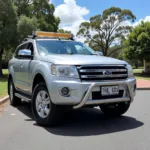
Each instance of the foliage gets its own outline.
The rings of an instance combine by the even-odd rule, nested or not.
[[[0,0],[0,13],[1,11],[0,16],[0,77],[2,74],[2,57],[4,50],[5,49],[9,47],[11,45],[13,46],[15,42],[13,41],[15,41],[14,34],[15,36],[17,32],[16,28],[17,30],[17,17],[15,8],[11,2],[9,1],[11,0]]]
[[[86,37],[86,43],[90,43],[88,44],[93,45],[96,47],[100,47],[98,48],[101,49],[105,56],[108,56],[112,54],[111,50],[109,53],[109,48],[113,45],[114,47],[117,43],[118,44],[120,45],[126,34],[130,32],[132,29],[131,27],[126,25],[124,26],[125,21],[133,21],[136,19],[135,17],[130,10],[122,9],[115,7],[111,7],[111,8],[104,10],[102,15],[98,15],[91,17],[89,22],[85,22],[81,23],[80,28],[77,34],[77,36],[82,36]],[[112,52],[115,53],[118,49],[118,48]]]
[[[5,48],[8,44],[9,46],[10,42],[13,42],[13,38],[17,31],[16,29],[17,25],[17,17],[14,6],[10,2],[10,0],[0,0],[0,13],[1,11],[0,16],[0,49]]]
[[[33,1],[31,0],[11,0],[16,7],[18,17],[19,16],[23,15],[30,16],[31,15],[32,5],[31,5]]]
[[[31,18],[27,17],[23,15],[21,16],[20,17],[18,21],[18,33],[19,39],[18,37],[19,42],[23,41],[23,39],[29,35],[32,35],[32,32],[37,30],[37,19],[35,17]]]
[[[12,47],[8,48],[7,50],[5,49],[3,53],[2,61],[3,65],[5,65],[6,66],[8,62],[11,58],[13,54],[13,52],[15,48],[10,48]]]
[[[141,24],[140,24],[133,29],[133,30],[128,36],[127,40],[125,40],[124,45],[125,46],[124,51],[124,56],[129,59],[142,60],[150,60],[150,23],[148,22],[141,22]]]
[[[71,34],[71,31],[66,30],[62,29],[58,29],[57,32],[62,33],[67,33]]]
[[[53,4],[49,4],[49,0],[0,0],[0,77],[2,74],[2,57],[3,59],[3,63],[7,64],[8,60],[14,51],[14,50],[19,43],[25,38],[29,35],[31,35],[33,31],[37,30],[48,31],[57,32],[59,23],[60,23],[60,19],[55,17],[54,14],[55,9]]]
[[[115,45],[117,46],[113,46],[108,49],[109,53],[109,57],[111,57],[123,60],[122,51],[122,45]]]
[[[33,15],[37,18],[38,22],[38,28],[43,31],[52,31],[56,32],[58,30],[58,26],[60,22],[60,19],[55,17],[53,14],[54,14],[55,9],[53,4],[49,4],[47,0],[33,0]]]

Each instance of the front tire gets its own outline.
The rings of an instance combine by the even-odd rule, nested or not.
[[[126,113],[130,106],[130,102],[126,103],[124,101],[124,103],[110,104],[104,104],[99,106],[103,113],[108,116],[112,116],[117,117],[123,115],[125,113]]]
[[[51,102],[51,100],[45,83],[43,82],[39,82],[41,83],[38,83],[34,89],[32,101],[32,110],[34,117],[35,121],[39,124],[43,126],[52,126],[57,124],[58,122],[58,120],[59,116],[58,118],[59,113],[58,106],[57,106]]]
[[[10,105],[15,106],[17,106],[21,104],[21,99],[15,96],[15,92],[16,94],[17,92],[14,86],[12,79],[11,78],[8,85],[9,87],[9,93]]]

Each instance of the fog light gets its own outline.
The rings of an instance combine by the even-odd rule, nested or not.
[[[63,87],[60,91],[62,96],[69,96],[70,94],[70,92],[69,88],[65,87]]]

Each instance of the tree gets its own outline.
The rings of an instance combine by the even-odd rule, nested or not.
[[[18,16],[25,15],[29,16],[31,14],[32,10],[31,11],[32,7],[33,0],[11,0],[16,7],[17,9],[17,14]]]
[[[31,18],[27,17],[23,15],[21,16],[20,17],[18,23],[18,42],[20,42],[24,40],[24,37],[25,39],[28,35],[32,35],[32,32],[37,30],[37,19],[35,17]]]
[[[7,64],[8,59],[7,54],[11,55],[16,47],[23,39],[32,34],[32,31],[38,30],[49,31],[57,32],[59,23],[60,23],[60,19],[55,17],[54,14],[55,9],[53,4],[49,4],[49,0],[0,0],[0,77],[2,74],[2,57],[4,63]]]
[[[49,0],[33,0],[33,16],[34,14],[38,21],[38,28],[43,31],[50,31],[57,32],[59,23],[60,23],[60,19],[55,17],[54,14],[55,9],[53,4],[49,4],[48,1]]]
[[[15,47],[9,46],[9,48],[8,46],[6,50],[5,48],[3,53],[2,60],[2,65],[3,69],[7,69],[9,60],[11,59],[14,52]]]
[[[109,56],[114,58],[121,59],[123,58],[121,58],[122,50],[122,45],[115,45],[117,46],[113,46],[109,48]]]
[[[145,61],[145,72],[150,72],[150,23],[148,22],[144,22],[142,21],[139,25],[134,28],[132,32],[128,35],[127,40],[124,41],[124,56],[129,59],[136,60],[140,60]]]
[[[66,30],[62,29],[58,29],[57,32],[62,33],[67,33],[71,34],[71,31]]]
[[[105,56],[109,56],[111,52],[109,54],[109,48],[113,45],[120,44],[122,40],[125,36],[132,29],[131,26],[124,25],[125,21],[131,21],[133,22],[136,18],[130,10],[117,8],[118,7],[111,7],[111,8],[104,10],[102,15],[98,15],[91,17],[89,22],[85,22],[81,23],[80,28],[77,34],[77,36],[85,36],[86,38],[86,42],[91,44],[92,43],[101,49],[103,53]],[[113,54],[114,53],[119,49],[117,48],[113,50]]]
[[[8,48],[11,44],[13,47],[15,36],[13,35],[16,35],[17,31],[17,17],[15,9],[10,0],[0,0],[0,76],[2,76],[3,75],[2,70],[2,57],[4,50]]]
[[[24,15],[31,18],[34,16],[37,19],[38,29],[45,31],[54,31],[56,32],[58,28],[58,26],[60,22],[59,18],[56,18],[54,15],[54,13],[55,9],[53,4],[49,4],[49,0],[12,0],[12,1],[15,5],[17,8],[17,13],[19,17],[22,15]]]
[[[122,50],[122,44],[120,45],[116,45],[109,47],[108,52],[109,50],[109,56],[112,57],[121,59],[120,54],[121,56]],[[89,43],[86,41],[89,45],[89,48],[90,46],[93,50],[97,51],[101,51],[103,50],[99,48],[101,47],[96,43],[91,41]]]

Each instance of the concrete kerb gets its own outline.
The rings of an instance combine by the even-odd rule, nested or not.
[[[150,90],[150,88],[146,88],[148,87],[144,88],[138,88],[135,90]]]
[[[9,96],[5,96],[4,98],[0,99],[0,105],[4,103],[8,100],[9,100]]]

